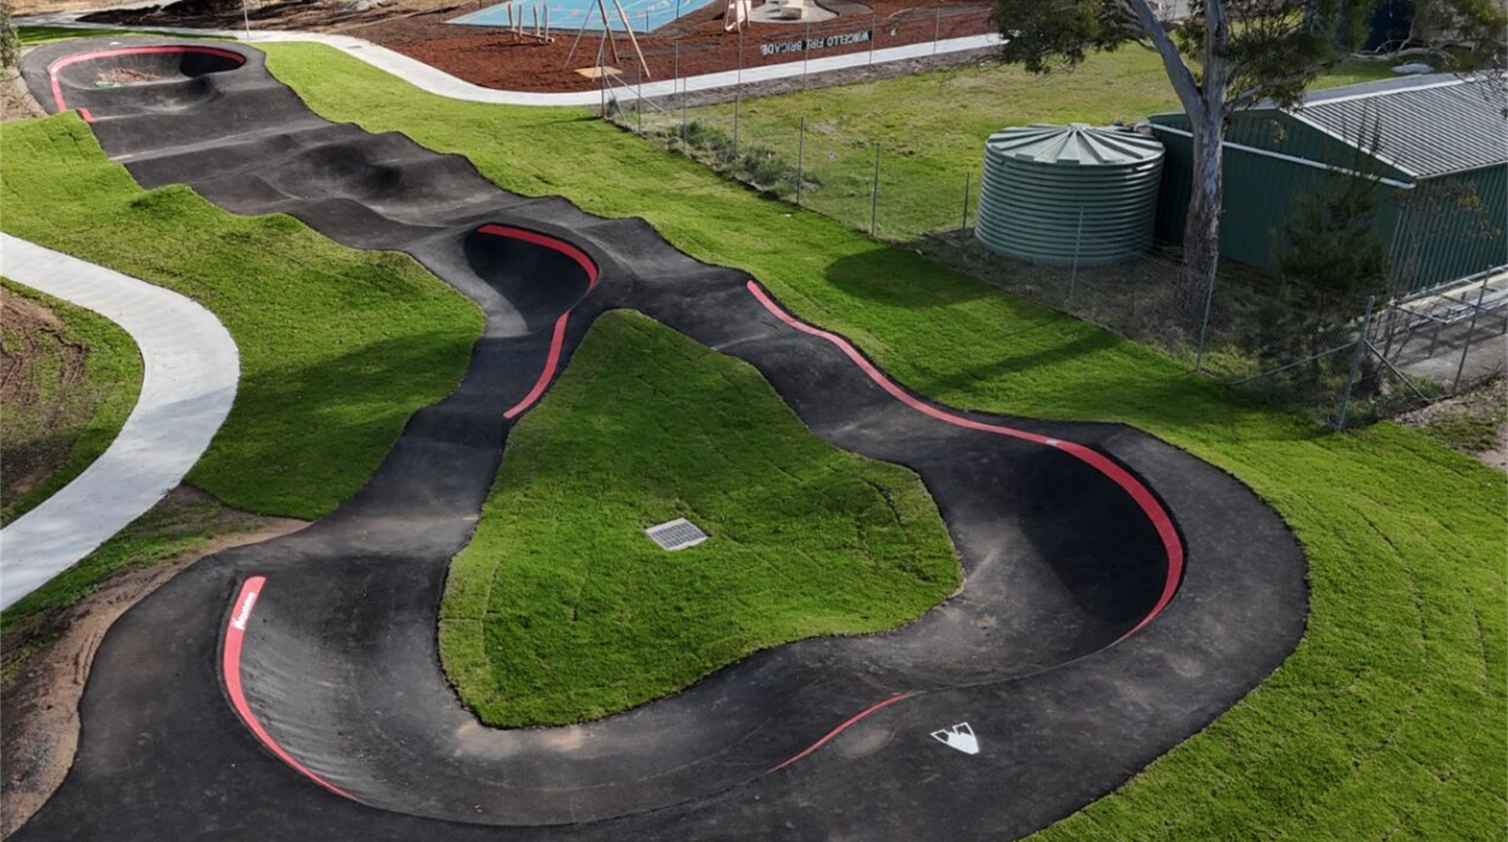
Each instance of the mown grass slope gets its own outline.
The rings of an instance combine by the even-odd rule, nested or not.
[[[1313,840],[1500,839],[1508,813],[1503,757],[1508,750],[1508,589],[1505,585],[1506,478],[1409,430],[1386,424],[1344,435],[1325,432],[1188,373],[1174,361],[1079,322],[1003,294],[904,250],[885,247],[825,218],[765,199],[579,111],[486,106],[435,98],[323,46],[268,45],[272,70],[328,118],[357,121],[372,131],[401,130],[433,149],[465,154],[499,185],[530,195],[564,194],[595,214],[646,217],[676,246],[700,258],[749,270],[802,317],[849,334],[905,385],[958,406],[1047,417],[1124,421],[1149,431],[1237,475],[1277,508],[1302,540],[1310,558],[1313,593],[1309,633],[1293,657],[1266,683],[1209,729],[1161,759],[1120,791],[1041,835],[1054,842],[1303,838]]]
[[[474,306],[404,254],[357,251],[341,247],[288,216],[238,217],[218,209],[182,185],[144,191],[122,167],[107,160],[84,121],[70,113],[0,126],[6,167],[0,186],[4,231],[183,293],[208,307],[226,326],[239,346],[242,376],[233,410],[207,452],[186,479],[231,506],[260,514],[316,519],[354,492],[381,460],[414,410],[447,394],[458,383],[483,320]]]
[[[825,444],[806,429],[757,371],[631,311],[613,311],[598,319],[554,389],[515,429],[475,536],[453,564],[441,613],[440,647],[446,667],[464,699],[489,723],[503,726],[570,722],[599,717],[666,695],[756,650],[811,636],[879,631],[912,620],[958,587],[959,565],[935,505],[917,476],[900,467],[864,459]],[[713,536],[706,543],[670,554],[659,548],[641,530],[683,516]]]

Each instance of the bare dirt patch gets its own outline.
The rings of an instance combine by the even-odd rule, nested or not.
[[[147,82],[160,81],[162,77],[151,73],[132,69],[118,68],[101,72],[98,76],[98,83],[112,85],[131,84]]]
[[[8,68],[0,71],[0,123],[36,117],[45,116],[45,112],[31,94],[17,68]]]
[[[34,15],[97,10],[120,4],[113,4],[107,0],[8,0],[12,16],[21,17]],[[134,0],[124,5],[138,5],[146,0]]]
[[[1414,427],[1456,449],[1473,456],[1494,469],[1508,471],[1508,377],[1500,376],[1454,398],[1441,401],[1398,418],[1403,425]]]
[[[47,477],[68,454],[69,438],[56,435],[57,431],[71,429],[90,417],[96,402],[87,394],[81,394],[78,387],[84,382],[88,348],[65,338],[63,320],[48,307],[5,289],[0,289],[0,382],[0,401],[5,408],[5,435],[0,441],[0,459],[4,464],[0,493],[8,500],[24,493]]]
[[[93,592],[72,605],[23,620],[0,641],[0,719],[6,724],[0,742],[0,803],[0,838],[12,834],[42,805],[62,781],[72,763],[79,734],[78,705],[94,655],[107,630],[118,617],[173,576],[200,559],[215,552],[284,535],[308,525],[304,521],[256,516],[225,507],[201,491],[180,485],[151,512],[166,530],[201,530],[212,535],[192,550],[143,567],[126,566],[102,580]]]

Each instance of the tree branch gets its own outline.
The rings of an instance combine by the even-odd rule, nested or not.
[[[1326,60],[1314,63],[1279,80],[1275,80],[1267,84],[1260,84],[1229,98],[1226,104],[1226,114],[1233,114],[1244,110],[1258,103],[1272,92],[1282,87],[1292,79],[1315,75],[1334,65],[1336,60]]]
[[[1198,84],[1185,62],[1176,45],[1156,17],[1146,0],[1123,0],[1134,12],[1140,26],[1161,58],[1168,76],[1181,103],[1192,118],[1196,119],[1203,114],[1205,107]]]

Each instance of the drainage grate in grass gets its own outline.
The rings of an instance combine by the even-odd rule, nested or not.
[[[674,551],[698,545],[710,537],[698,527],[683,517],[645,529],[646,534],[662,548],[668,551]]]

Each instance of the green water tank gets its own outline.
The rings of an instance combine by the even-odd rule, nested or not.
[[[975,235],[988,249],[1007,257],[1050,265],[1068,265],[1076,261],[1081,265],[1111,264],[1145,253],[1151,244],[1164,150],[1159,140],[1129,130],[1076,124],[1065,126],[1039,125],[1008,128],[991,135],[986,144]]]

